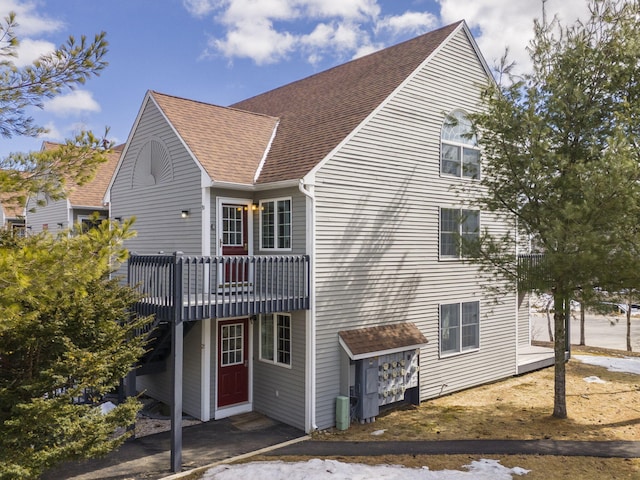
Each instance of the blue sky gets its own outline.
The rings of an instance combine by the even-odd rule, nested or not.
[[[109,125],[111,138],[118,144],[126,141],[146,91],[151,90],[225,106],[464,18],[472,29],[483,53],[491,65],[509,45],[512,58],[526,66],[525,47],[531,36],[533,18],[542,16],[542,1],[528,0],[52,0],[0,0],[0,16],[16,11],[21,43],[17,64],[30,62],[39,55],[66,41],[69,35],[93,37],[97,32],[106,31],[109,44],[108,66],[100,76],[46,104],[43,110],[30,111],[39,124],[47,127],[50,133],[38,139],[16,138],[0,139],[0,155],[5,156],[10,152],[39,149],[43,140],[60,141],[87,127],[99,134]],[[571,21],[586,10],[586,0],[546,0],[547,13]]]

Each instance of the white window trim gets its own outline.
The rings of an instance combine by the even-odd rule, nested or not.
[[[292,315],[288,313],[273,312],[275,313],[260,315],[258,321],[259,325],[258,327],[259,361],[265,363],[285,368],[292,369],[293,367],[293,328]],[[289,356],[290,360],[289,364],[278,362],[278,333],[277,316],[289,317],[290,347]],[[263,358],[262,351],[262,320],[267,315],[272,315],[274,320],[273,325],[273,360]]]
[[[440,206],[438,213],[438,257],[440,261],[463,261],[466,257],[463,256],[460,249],[458,255],[455,256],[443,255],[441,253],[442,215],[442,209],[454,210],[458,210],[461,215],[462,210],[467,210],[474,211],[478,212],[478,236],[482,230],[482,214],[481,210],[474,208],[468,208],[452,206]],[[461,227],[462,225],[460,222],[459,227],[458,235],[462,235]]]
[[[451,140],[445,140],[442,138],[443,134],[443,130],[447,122],[447,118],[456,114],[457,113],[467,116],[466,111],[459,109],[453,109],[447,116],[443,122],[440,132],[440,147],[439,170],[440,176],[445,178],[476,182],[480,181],[482,177],[482,167],[481,154],[478,163],[478,177],[474,178],[464,175],[464,148],[475,150],[480,153],[480,148],[469,143],[459,142]],[[445,144],[457,147],[460,151],[460,175],[456,175],[449,173],[443,172],[443,150],[442,145]]]
[[[458,301],[444,302],[438,304],[438,346],[439,358],[449,358],[480,351],[481,346],[481,333],[480,328],[481,324],[482,310],[481,302],[476,299]],[[442,335],[441,312],[441,307],[444,305],[454,305],[459,305],[460,313],[459,338],[459,346],[460,350],[455,352],[442,352]],[[478,347],[462,349],[462,305],[465,303],[478,303],[478,323],[477,327]]]
[[[264,199],[259,201],[259,240],[260,250],[267,251],[292,251],[293,241],[293,204],[292,197],[278,197],[280,198]],[[277,203],[280,201],[290,201],[290,214],[291,218],[290,227],[290,247],[284,248],[277,247],[279,238],[278,235],[277,210]],[[274,247],[263,247],[263,222],[262,218],[263,204],[267,203],[275,203],[274,228]]]

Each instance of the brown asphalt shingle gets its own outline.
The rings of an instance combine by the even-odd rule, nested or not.
[[[93,179],[83,185],[69,184],[67,189],[68,199],[71,205],[75,207],[88,207],[103,208],[103,200],[111,179],[123,150],[124,144],[113,147],[112,152],[106,155],[107,160],[98,166]],[[52,150],[60,147],[60,144],[46,141],[43,144],[43,150]]]
[[[214,181],[220,181],[247,184],[253,184],[255,173],[266,152],[278,122],[277,118],[255,113],[251,113],[171,96],[154,92],[150,92],[153,98],[186,144]]]
[[[235,108],[269,115],[280,119],[278,131],[258,181],[262,183],[301,178],[322,160],[405,80],[459,26],[459,22],[418,37],[257,96],[231,105]]]
[[[429,342],[420,331],[416,325],[412,323],[398,323],[400,324],[383,325],[358,329],[340,331],[339,335],[344,343],[348,348],[353,356],[372,353],[405,348],[414,348]]]

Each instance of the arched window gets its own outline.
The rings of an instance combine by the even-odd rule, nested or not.
[[[477,139],[472,130],[471,122],[462,111],[456,110],[449,114],[446,118],[442,128],[441,141],[441,174],[450,175],[463,178],[480,179],[480,152],[477,143]]]

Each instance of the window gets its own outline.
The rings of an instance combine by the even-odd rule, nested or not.
[[[459,353],[471,350],[477,350],[479,347],[479,301],[468,302],[440,305],[440,354],[445,355]]]
[[[473,242],[479,240],[480,224],[480,212],[476,210],[472,210],[452,208],[440,208],[440,257],[449,258],[461,258],[465,256],[464,247],[469,245]]]
[[[480,153],[477,143],[477,138],[472,132],[471,121],[460,111],[454,111],[448,116],[442,128],[441,141],[441,173],[458,177],[473,179],[480,179]]]
[[[260,360],[270,362],[278,365],[291,366],[291,316],[287,314],[270,314],[260,316]]]
[[[260,201],[260,207],[261,214],[260,218],[261,228],[261,249],[291,249],[291,198]]]

